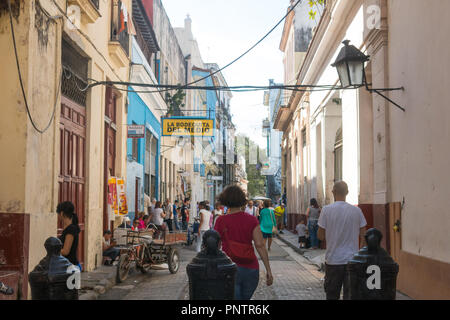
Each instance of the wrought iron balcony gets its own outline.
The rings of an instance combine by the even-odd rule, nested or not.
[[[90,0],[93,5],[94,5],[97,10],[99,10],[99,0]]]
[[[115,3],[112,8],[112,13],[113,13],[111,21],[111,41],[115,41],[119,42],[121,46],[124,50],[127,56],[129,56],[130,38],[126,25],[123,30],[122,28],[121,17],[121,13],[122,1],[118,1],[116,6]]]
[[[287,90],[282,90],[280,94],[280,97],[275,106],[273,110],[273,112],[271,116],[271,122],[274,123],[277,117],[280,110],[281,109],[283,108],[287,108],[291,94],[291,92]]]

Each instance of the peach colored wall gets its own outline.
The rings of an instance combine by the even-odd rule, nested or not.
[[[389,85],[393,87],[404,86],[406,91],[391,93],[391,98],[406,108],[405,114],[390,104],[391,119],[390,123],[392,186],[392,200],[401,202],[405,197],[405,205],[402,214],[403,233],[402,246],[404,251],[444,262],[450,263],[450,246],[448,245],[450,225],[449,207],[450,173],[448,166],[450,159],[449,143],[450,139],[450,78],[447,73],[450,68],[449,19],[450,1],[444,0],[427,1],[413,0],[390,0],[388,4],[389,12]]]

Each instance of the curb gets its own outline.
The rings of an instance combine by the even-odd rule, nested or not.
[[[283,237],[278,234],[277,233],[277,238],[279,239],[290,247],[295,251],[303,256],[303,252],[304,253],[301,249],[290,242]]]
[[[117,268],[115,267],[114,269],[115,271],[109,274],[106,278],[99,281],[97,285],[93,288],[85,289],[84,290],[82,286],[82,290],[87,291],[84,293],[79,295],[79,300],[97,300],[100,294],[104,294],[105,293],[115,285],[117,284],[116,277]]]
[[[323,266],[320,265],[312,261],[304,255],[304,251],[287,240],[283,237],[278,234],[277,233],[277,238],[279,239],[286,244],[296,252],[300,254],[301,255],[313,265],[320,269],[321,271]]]

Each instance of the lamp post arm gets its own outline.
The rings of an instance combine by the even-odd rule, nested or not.
[[[376,93],[400,109],[404,112],[406,112],[405,108],[401,107],[400,105],[396,103],[392,100],[380,92],[381,91],[394,91],[403,90],[404,92],[404,87],[397,88],[393,88],[377,89],[369,88],[367,81],[364,81],[365,83],[366,90],[372,93],[374,92]]]

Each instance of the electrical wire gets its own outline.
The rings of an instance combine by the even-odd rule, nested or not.
[[[49,128],[53,121],[57,106],[57,103],[59,99],[59,95],[61,91],[62,71],[59,80],[59,87],[56,93],[56,98],[54,107],[52,113],[51,117],[47,125],[43,129],[39,129],[36,124],[32,117],[26,96],[24,88],[23,82],[18,55],[15,34],[13,20],[11,5],[11,0],[7,0],[8,2],[8,7],[10,19],[11,30],[14,49],[15,57],[20,85],[24,101],[28,117],[34,129],[41,134],[45,133]]]
[[[202,78],[196,80],[183,86],[180,86],[180,88],[183,88],[197,83],[209,78],[218,73],[224,70],[235,63],[241,59],[256,47],[262,42],[281,24],[289,15],[303,0],[299,0],[292,6],[291,6],[286,15],[271,29],[259,40],[252,46],[242,54],[227,64],[223,67],[217,70]],[[165,89],[161,90],[157,90],[147,93],[160,93],[170,91],[176,89]]]

